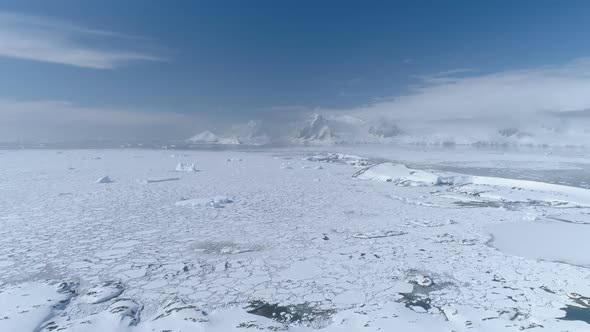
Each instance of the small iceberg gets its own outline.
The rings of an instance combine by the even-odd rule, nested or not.
[[[109,176],[106,176],[102,177],[95,182],[97,183],[111,183],[113,182],[110,178]]]

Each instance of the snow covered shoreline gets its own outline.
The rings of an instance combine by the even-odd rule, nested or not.
[[[345,331],[411,330],[416,331],[519,331],[524,329],[584,331],[590,326],[585,320],[563,320],[571,310],[590,310],[584,303],[590,294],[587,260],[576,245],[590,236],[590,202],[586,189],[544,183],[413,169],[397,164],[381,164],[368,168],[370,160],[351,154],[321,154],[309,157],[293,151],[278,152],[190,151],[171,160],[170,152],[153,150],[42,150],[34,151],[8,151],[0,156],[0,178],[5,194],[0,201],[0,327],[0,331],[48,331],[59,328],[69,331],[230,331],[234,330]],[[538,250],[549,235],[562,250],[545,253]],[[103,185],[94,182],[107,173],[116,181]],[[177,163],[184,163],[192,171],[174,171]],[[145,185],[145,179],[159,179],[152,185]]]

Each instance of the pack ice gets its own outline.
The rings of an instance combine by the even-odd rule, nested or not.
[[[470,154],[390,148],[380,151],[368,146],[346,148],[321,146],[233,151],[185,150],[176,156],[192,162],[175,170],[193,172],[192,161],[200,167],[198,176],[176,173],[168,150],[101,150],[101,161],[93,160],[96,150],[5,150],[0,156],[0,331],[114,331],[137,332],[160,331],[327,331],[588,331],[590,327],[590,195],[584,184],[551,178],[554,167],[568,167],[574,175],[590,168],[588,160],[567,154],[529,154],[524,158],[522,151],[495,153],[475,149]],[[117,181],[115,185],[98,185],[88,179],[99,179],[110,173]],[[450,162],[475,164],[478,168],[449,168]],[[138,179],[163,180],[147,185]]]

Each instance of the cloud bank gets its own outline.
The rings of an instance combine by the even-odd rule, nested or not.
[[[464,120],[485,121],[490,118],[499,121],[510,121],[516,119],[525,119],[531,115],[558,112],[558,113],[590,109],[590,59],[580,59],[558,66],[551,66],[522,70],[513,70],[481,75],[475,75],[467,70],[451,71],[422,78],[421,84],[413,89],[409,94],[375,101],[369,105],[348,110],[335,110],[363,117],[383,116],[403,121],[437,121]],[[455,74],[472,74],[458,76]]]
[[[133,39],[127,36],[108,31],[94,30],[62,21],[49,19],[41,17],[4,12],[0,12],[0,56],[12,58],[45,62],[95,69],[112,69],[135,61],[162,61],[160,57],[147,53],[113,48],[89,46],[91,40],[98,40],[110,42],[122,39]]]

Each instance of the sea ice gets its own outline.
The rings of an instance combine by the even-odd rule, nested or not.
[[[590,267],[590,229],[587,225],[561,222],[553,220],[538,220],[534,221],[516,221],[508,223],[497,224],[488,228],[494,237],[491,245],[505,252],[524,257],[553,261],[563,262]]]
[[[460,155],[473,165],[503,167],[504,177],[483,176],[435,170],[444,161],[462,162],[453,151],[391,150],[388,155],[368,154],[375,158],[354,157],[372,149],[338,147],[348,153],[325,153],[316,148],[275,151],[190,151],[208,176],[187,176],[157,185],[140,185],[133,179],[149,179],[170,173],[170,154],[144,149],[138,159],[134,150],[101,150],[102,161],[89,160],[87,151],[20,151],[3,154],[0,175],[3,191],[0,202],[0,331],[74,331],[97,332],[208,331],[215,332],[267,330],[307,332],[380,331],[588,331],[589,296],[587,246],[590,208],[587,189],[547,183],[543,177],[525,181],[510,179],[526,173],[526,161],[539,170],[574,159],[582,171],[589,165],[584,158],[564,159],[505,153],[490,156],[480,151]],[[97,190],[87,176],[98,178],[106,173],[117,175],[117,185]],[[391,158],[412,164],[413,168],[391,163],[363,169],[351,178],[361,163]],[[228,207],[233,197],[210,197],[211,193],[237,193],[241,201]],[[247,158],[247,162],[228,166],[229,158]],[[517,173],[508,173],[510,161],[519,161]],[[315,155],[316,164],[300,160],[304,155]],[[189,193],[193,199],[170,202]],[[319,173],[301,165],[326,168]],[[281,170],[281,164],[293,167],[290,171]]]

